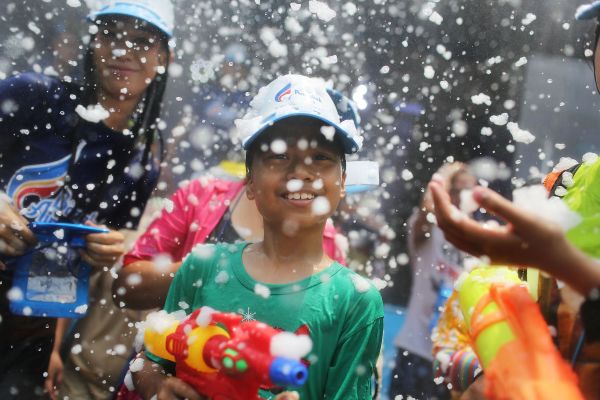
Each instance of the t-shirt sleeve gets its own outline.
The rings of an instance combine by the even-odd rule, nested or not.
[[[383,317],[380,317],[365,327],[353,333],[339,342],[336,351],[336,356],[329,370],[324,399],[363,400],[372,399],[372,384],[377,360],[380,353],[383,336]]]
[[[191,184],[180,189],[173,194],[161,212],[160,216],[155,219],[141,236],[137,239],[132,250],[126,254],[123,263],[125,267],[133,262],[145,260],[152,260],[157,254],[167,254],[171,256],[174,261],[179,261],[179,250],[182,245],[189,230],[191,221],[188,221],[188,207],[192,207],[189,200]]]

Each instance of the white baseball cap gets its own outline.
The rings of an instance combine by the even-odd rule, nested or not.
[[[141,19],[153,25],[165,34],[169,39],[173,37],[174,21],[174,8],[171,0],[101,0],[96,2],[93,11],[88,15],[88,19],[94,21],[99,17],[105,15],[123,15]]]
[[[351,154],[359,151],[362,146],[363,139],[360,135],[353,119],[351,118],[343,120],[331,96],[328,92],[327,86],[324,80],[293,74],[289,74],[279,77],[261,89],[251,102],[250,107],[245,116],[235,121],[235,125],[243,137],[242,144],[245,150],[269,127],[277,122],[287,118],[304,116],[317,119],[335,128],[335,133],[340,139],[346,154]]]

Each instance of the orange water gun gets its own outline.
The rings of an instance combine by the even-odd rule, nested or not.
[[[194,387],[197,392],[212,399],[221,400],[260,400],[259,389],[268,389],[276,387],[298,387],[304,384],[308,376],[307,368],[300,360],[272,355],[271,346],[274,338],[283,332],[258,321],[242,321],[242,316],[232,313],[221,313],[204,307],[195,311],[182,321],[170,317],[158,323],[147,320],[144,335],[144,342],[147,350],[153,354],[176,363],[176,376]]]
[[[552,340],[550,332],[537,304],[531,296],[525,284],[519,280],[515,271],[507,268],[490,268],[474,269],[461,285],[459,292],[460,306],[468,326],[472,344],[478,356],[486,376],[485,395],[490,400],[545,400],[550,399],[573,400],[584,400],[577,384],[577,377],[566,361],[562,359]]]

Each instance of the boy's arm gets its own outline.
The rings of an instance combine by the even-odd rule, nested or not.
[[[64,335],[71,321],[69,318],[58,318],[56,323],[53,346],[48,367],[47,376],[44,385],[46,391],[52,400],[56,399],[58,394],[58,390],[62,381],[64,365],[60,353],[60,349]]]
[[[190,228],[190,224],[186,217],[186,209],[193,206],[189,200],[190,192],[190,184],[175,193],[171,198],[173,206],[163,209],[159,217],[155,219],[141,236],[137,240],[132,250],[125,255],[122,269],[118,272],[118,276],[113,285],[114,300],[116,304],[124,303],[127,308],[140,309],[148,309],[162,306],[174,274],[181,264],[179,250],[185,239]],[[162,265],[154,260],[159,255],[172,258],[173,262]],[[147,295],[152,292],[152,296]]]
[[[345,400],[364,400],[372,398],[372,381],[383,338],[383,318],[377,318],[376,320],[342,340],[338,345],[335,358],[330,367],[328,373],[325,392],[323,398]]]

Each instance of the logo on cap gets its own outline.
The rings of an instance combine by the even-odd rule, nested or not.
[[[277,102],[281,102],[285,96],[287,96],[291,94],[291,83],[288,83],[288,84],[281,89],[281,90],[276,93],[275,97],[275,101]]]

